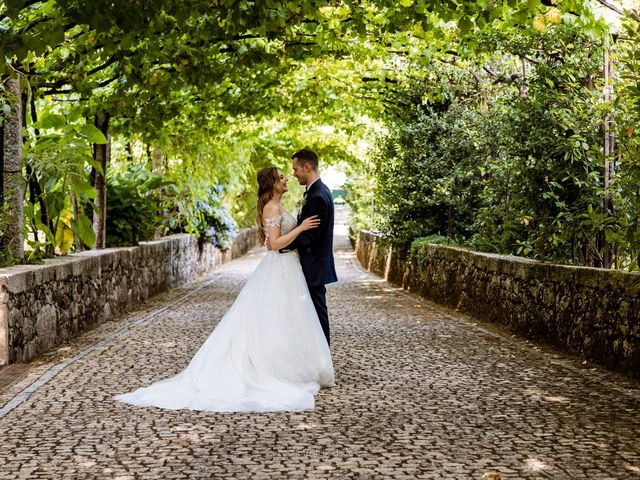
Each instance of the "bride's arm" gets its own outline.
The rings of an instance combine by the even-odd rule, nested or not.
[[[317,227],[320,221],[316,216],[307,218],[298,226],[290,232],[281,236],[280,222],[269,223],[268,220],[280,216],[279,208],[274,205],[266,205],[263,210],[263,219],[267,233],[268,242],[266,247],[270,250],[279,250],[286,247],[303,232]]]

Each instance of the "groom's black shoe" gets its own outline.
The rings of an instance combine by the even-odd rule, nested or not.
[[[285,248],[284,248],[279,250],[279,253],[286,253],[294,250],[291,249]]]

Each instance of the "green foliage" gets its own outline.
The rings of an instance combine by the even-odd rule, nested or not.
[[[376,188],[377,203],[384,212],[378,220],[377,227],[400,238],[409,239],[436,233],[452,236],[468,234],[471,227],[474,208],[478,201],[473,182],[473,176],[478,176],[478,170],[473,165],[476,160],[469,130],[474,124],[475,118],[468,118],[474,114],[460,105],[433,104],[415,109],[415,122],[401,122],[379,145],[375,155],[377,183]]]
[[[216,188],[208,188],[203,197],[195,199],[195,204],[200,214],[197,221],[196,229],[200,238],[207,240],[213,245],[223,250],[227,250],[231,248],[233,242],[237,236],[237,227],[234,221],[228,214],[224,208],[218,194],[224,189],[220,185]]]
[[[436,234],[417,238],[411,243],[411,249],[418,249],[426,247],[428,245],[435,244],[456,245],[455,241],[449,237],[444,236]]]
[[[206,241],[223,250],[229,249],[236,235],[237,226],[224,207],[219,195],[224,189],[220,186],[212,186],[208,184],[190,181],[175,185],[171,192],[171,196],[165,198],[164,222],[165,228],[169,233],[186,232],[198,236],[202,242]]]
[[[5,267],[11,266],[15,264],[15,260],[11,251],[8,247],[11,240],[8,236],[8,233],[6,232],[8,216],[6,213],[7,211],[7,204],[0,204],[0,268]]]
[[[160,200],[162,181],[162,177],[154,175],[143,167],[137,166],[132,166],[122,174],[109,173],[107,177],[107,191],[106,244],[110,247],[135,245],[142,241],[152,240],[162,220],[160,213],[161,204]]]
[[[219,197],[220,187],[216,188],[194,182],[181,182],[175,178],[166,180],[141,166],[129,166],[126,171],[110,173],[107,178],[107,193],[108,197],[106,227],[107,245],[112,247],[134,245],[141,241],[147,241],[168,233],[190,233],[224,250],[230,248],[232,242],[236,237],[236,225],[229,216]]]
[[[24,149],[25,161],[30,167],[30,194],[25,206],[25,215],[34,232],[33,238],[29,240],[32,257],[37,258],[53,253],[54,249],[63,255],[73,248],[79,249],[83,244],[90,248],[95,244],[95,235],[91,227],[92,212],[78,207],[95,199],[95,191],[89,181],[88,172],[91,167],[100,170],[100,165],[95,162],[92,155],[92,144],[107,142],[103,134],[94,126],[86,122],[78,108],[72,108],[64,112],[45,108],[40,119],[32,124],[27,142]],[[42,191],[38,196],[37,190]],[[44,238],[40,239],[40,233]]]
[[[629,254],[617,258],[617,266],[623,268],[640,269],[640,68],[640,21],[630,13],[624,23],[624,35],[619,38],[616,48],[618,55],[613,55],[614,61],[618,60],[621,65],[620,78],[614,89],[615,96],[612,103],[616,143],[619,154],[616,158],[614,181],[613,185],[615,212],[620,225],[616,233],[616,242],[620,250]]]
[[[95,240],[90,225],[94,192],[89,177],[92,167],[91,144],[105,142],[91,122],[97,112],[109,112],[113,150],[107,202],[111,243],[135,242],[156,234],[185,230],[224,246],[231,223],[223,214],[227,210],[240,226],[252,226],[255,213],[255,172],[266,164],[290,171],[290,153],[304,145],[313,145],[324,163],[340,164],[348,170],[347,198],[354,211],[352,228],[378,228],[406,239],[437,234],[486,249],[597,265],[608,243],[630,253],[638,244],[637,135],[623,137],[627,152],[617,160],[615,215],[602,211],[602,158],[599,147],[600,124],[611,107],[599,101],[601,73],[596,66],[606,25],[589,11],[589,2],[514,2],[510,0],[434,2],[426,0],[335,2],[327,0],[294,2],[117,0],[109,2],[81,1],[1,2],[0,75],[20,73],[41,121],[28,124],[29,139],[25,154],[29,191],[26,207],[33,258],[90,247]],[[638,125],[638,57],[630,47],[624,58],[630,74],[624,88],[631,102],[618,106],[618,130]],[[380,138],[372,157],[365,157],[365,144],[377,128]],[[154,165],[147,152],[158,146],[163,152],[163,165]],[[292,183],[287,206],[291,210],[301,190]],[[7,113],[5,93],[0,82],[0,122]],[[637,26],[629,16],[629,35],[637,34]],[[636,265],[629,255],[617,257],[626,265]],[[518,78],[525,61],[526,79]],[[224,191],[211,190],[211,185],[224,185]]]
[[[637,165],[637,156],[618,151],[618,167],[625,175],[618,174],[614,212],[604,211],[604,160],[602,152],[602,125],[609,106],[601,101],[603,44],[573,27],[564,25],[545,29],[545,33],[532,35],[498,31],[479,36],[479,49],[500,53],[483,58],[484,75],[474,62],[434,65],[421,78],[405,80],[402,99],[407,106],[396,118],[386,135],[380,137],[373,155],[375,166],[375,228],[406,241],[431,235],[448,238],[480,250],[518,254],[541,259],[596,266],[602,265],[605,252],[615,252],[619,267],[634,267],[638,253],[631,243],[637,239],[638,199],[638,182],[628,181]],[[369,205],[353,203],[356,219],[366,215]],[[627,141],[628,153],[635,152]],[[522,62],[526,72],[522,78]]]

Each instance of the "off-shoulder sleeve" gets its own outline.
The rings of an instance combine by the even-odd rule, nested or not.
[[[264,245],[266,246],[268,242],[269,238],[269,228],[276,227],[280,227],[283,219],[283,215],[278,215],[272,218],[268,218],[263,219],[264,226],[265,238]]]
[[[276,216],[268,219],[264,218],[264,228],[266,229],[270,227],[280,226],[282,221],[283,217],[282,215],[278,215]]]

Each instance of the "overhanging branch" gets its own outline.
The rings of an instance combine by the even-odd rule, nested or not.
[[[628,15],[635,19],[636,21],[640,21],[640,15],[634,11],[630,10],[626,11],[621,7],[609,0],[597,0],[597,2],[609,9],[617,13],[622,16]]]

